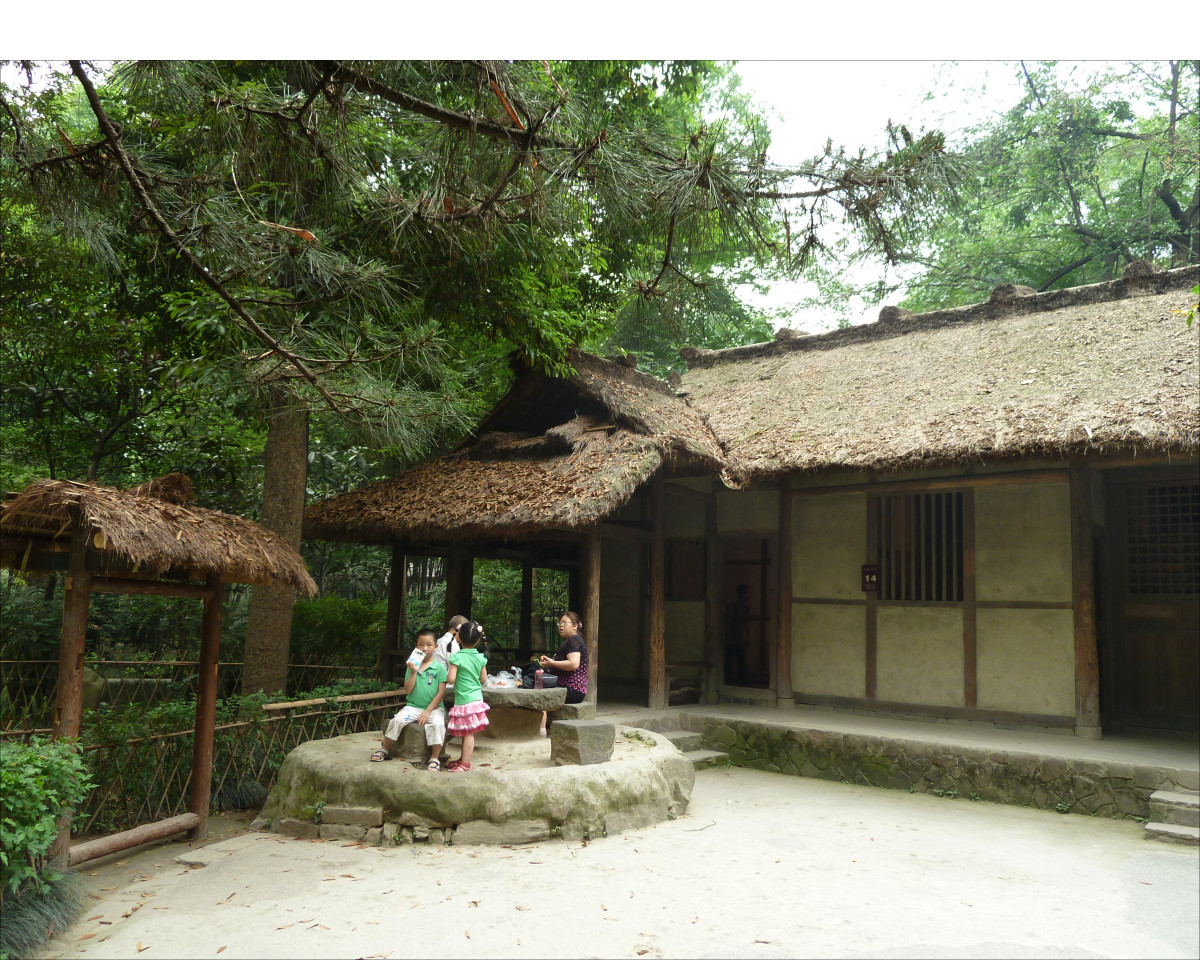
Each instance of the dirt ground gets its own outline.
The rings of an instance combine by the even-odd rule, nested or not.
[[[775,775],[733,767],[700,771],[688,816],[646,829],[583,843],[506,847],[409,846],[380,849],[246,832],[248,816],[214,817],[210,846],[166,843],[84,866],[91,898],[81,919],[40,957],[119,957],[503,957],[1200,957],[1200,859],[1196,849],[1146,841],[1140,822],[1104,820]],[[175,862],[180,853],[206,863],[201,868]]]

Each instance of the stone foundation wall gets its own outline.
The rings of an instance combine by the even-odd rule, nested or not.
[[[726,752],[733,764],[778,773],[889,788],[1101,816],[1148,818],[1150,794],[1159,789],[1197,789],[1193,771],[1175,771],[1153,766],[1090,760],[1070,760],[1030,753],[984,749],[915,740],[899,740],[713,718],[686,713],[679,718],[685,728],[701,732],[705,747]]]

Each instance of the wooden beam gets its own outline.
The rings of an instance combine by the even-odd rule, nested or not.
[[[649,709],[665,709],[668,704],[668,680],[666,668],[664,599],[665,585],[665,486],[661,470],[652,479],[651,502],[653,526],[653,538],[650,549],[650,575],[649,699]]]
[[[710,491],[700,491],[678,483],[665,483],[665,491],[668,496],[676,496],[695,500],[706,503],[715,499],[715,494]]]
[[[704,506],[706,556],[705,575],[705,656],[709,663],[706,681],[706,689],[701,701],[710,704],[718,702],[718,686],[723,677],[723,666],[721,660],[720,632],[723,624],[720,591],[721,587],[720,550],[716,502],[715,497]]]
[[[1076,701],[1075,731],[1077,736],[1098,739],[1101,735],[1099,700],[1099,675],[1095,609],[1092,531],[1092,516],[1089,473],[1083,464],[1072,465],[1070,476],[1071,539],[1072,545],[1072,597],[1074,608],[1075,683]]]
[[[98,593],[128,595],[146,595],[177,598],[203,599],[208,596],[209,591],[206,585],[187,583],[173,583],[154,580],[142,580],[102,576],[93,576],[92,581],[92,591]]]
[[[620,539],[638,542],[653,543],[655,535],[655,531],[642,528],[612,523],[600,523],[601,535],[605,538]]]
[[[218,669],[222,608],[221,604],[222,596],[220,577],[217,573],[209,573],[207,577],[208,596],[205,600],[202,620],[200,661],[198,667],[198,682],[189,795],[189,811],[199,819],[190,831],[190,839],[201,840],[206,838],[212,777],[214,729],[218,686]]]
[[[136,846],[175,835],[196,828],[198,819],[196,814],[190,812],[167,819],[144,825],[125,831],[75,845],[69,849],[69,865],[73,866],[99,858],[124,851]]]
[[[384,682],[392,682],[394,678],[394,663],[391,651],[400,648],[402,639],[406,634],[407,555],[403,544],[397,543],[393,545],[387,592],[387,603],[384,635],[378,656],[377,669],[380,680]]]
[[[65,586],[56,698],[52,735],[54,739],[78,739],[81,727],[83,674],[86,642],[86,631],[91,589],[91,576],[87,569],[87,559],[89,534],[78,507],[71,509],[72,524],[70,557]],[[66,864],[69,856],[71,815],[67,813],[57,821],[58,835],[51,851],[51,857],[55,862]]]
[[[965,475],[953,477],[860,483],[835,486],[794,488],[791,492],[792,496],[811,496],[871,492],[890,494],[906,492],[927,492],[989,486],[1046,482],[1068,482],[1068,469],[1046,469],[1002,474],[976,475]]]
[[[969,488],[962,493],[963,501],[963,608],[964,704],[967,709],[976,709],[978,695],[977,662],[976,566],[975,517],[974,490]]]
[[[781,706],[789,707],[793,705],[791,669],[792,665],[792,594],[793,590],[792,573],[793,543],[793,500],[789,493],[789,482],[785,479],[779,498],[778,538],[777,613],[776,648],[776,695]]]
[[[527,558],[522,561],[521,608],[519,623],[519,645],[522,651],[531,651],[532,636],[533,598],[533,565],[531,560]]]
[[[588,649],[589,661],[587,702],[597,703],[598,637],[600,610],[601,538],[599,527],[593,526],[587,529],[581,548],[582,586],[584,597],[581,614],[584,622],[584,634]]]

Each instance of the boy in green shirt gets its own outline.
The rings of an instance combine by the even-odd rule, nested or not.
[[[435,658],[436,634],[432,629],[425,628],[417,633],[416,648],[407,665],[404,687],[407,702],[389,723],[380,749],[371,754],[371,761],[385,761],[390,759],[390,749],[399,738],[407,723],[415,722],[424,728],[426,742],[431,751],[426,768],[435,772],[440,769],[439,755],[445,738],[446,723],[444,711],[441,704],[446,689],[447,671],[445,666]]]

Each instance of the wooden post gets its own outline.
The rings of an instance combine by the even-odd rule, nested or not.
[[[459,589],[459,598],[460,612],[471,620],[472,616],[474,556],[470,550],[464,548],[460,569],[461,573],[461,581]]]
[[[449,619],[458,614],[466,615],[462,609],[462,595],[464,553],[463,549],[457,545],[451,547],[446,558],[445,575],[445,595],[444,626],[448,625]]]
[[[864,694],[867,700],[876,700],[878,639],[877,634],[879,585],[877,581],[876,590],[865,592],[865,682]],[[878,494],[868,493],[867,499],[866,557],[864,563],[875,564],[880,563],[879,550],[879,520],[880,502]]]
[[[791,672],[792,662],[792,611],[793,501],[790,478],[786,476],[781,483],[779,494],[778,571],[777,603],[778,607],[776,653],[777,657],[776,678],[777,705],[782,708],[794,707]]]
[[[392,651],[398,650],[406,634],[406,622],[407,566],[405,549],[402,544],[396,543],[393,548],[388,585],[385,631],[378,659],[378,674],[381,681],[391,683],[394,679],[394,657]]]
[[[723,624],[720,592],[721,580],[716,498],[712,495],[704,505],[705,515],[705,539],[706,553],[705,576],[705,622],[707,673],[703,702],[707,704],[718,703],[718,685],[723,682],[720,635]]]
[[[964,662],[964,703],[967,708],[976,708],[978,700],[977,661],[976,569],[975,512],[973,487],[963,490],[963,528],[962,532],[964,557],[963,568],[963,640]]]
[[[519,646],[523,656],[529,654],[532,648],[533,584],[533,565],[531,559],[527,558],[522,562],[521,608],[519,626]]]
[[[1072,549],[1072,600],[1074,617],[1075,676],[1076,706],[1075,735],[1096,740],[1102,736],[1099,706],[1099,675],[1095,609],[1090,478],[1083,464],[1072,464],[1069,476]]]
[[[65,589],[55,707],[52,735],[54,739],[77,739],[81,731],[83,674],[91,580],[86,564],[90,531],[76,507],[71,516],[73,526]],[[50,853],[56,863],[65,867],[69,856],[72,813],[68,812],[55,823],[59,832]]]
[[[581,547],[581,560],[584,600],[581,614],[584,624],[584,634],[587,645],[589,661],[587,702],[597,703],[598,635],[600,608],[601,539],[598,524],[587,528]]]
[[[651,544],[650,573],[649,704],[650,709],[665,709],[669,704],[668,678],[666,673],[664,600],[665,582],[665,487],[661,470],[653,477],[651,492],[654,539]]]
[[[221,602],[222,596],[219,573],[211,572],[206,576],[209,595],[204,601],[201,636],[201,648],[198,669],[199,677],[196,707],[189,798],[189,811],[198,817],[198,823],[189,832],[190,839],[199,840],[206,838],[211,788],[221,622],[222,613]]]

